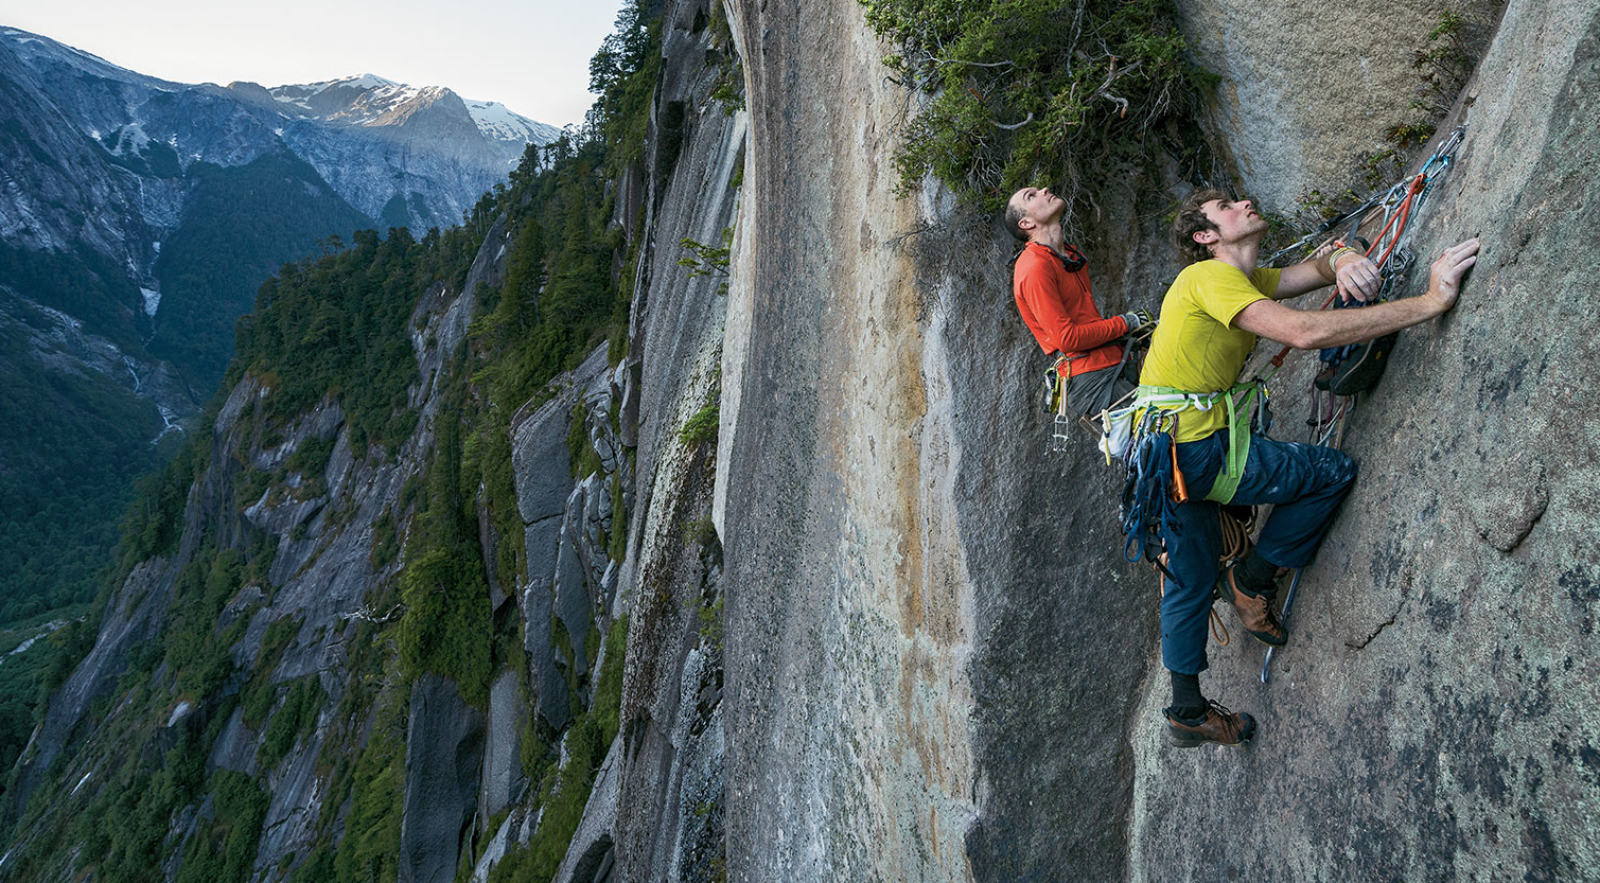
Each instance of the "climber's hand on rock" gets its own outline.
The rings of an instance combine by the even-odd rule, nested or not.
[[[1440,314],[1448,310],[1457,302],[1462,276],[1475,264],[1481,241],[1475,237],[1446,249],[1432,265],[1430,272],[1430,286],[1426,296],[1433,298]]]
[[[1336,271],[1336,279],[1337,289],[1343,301],[1347,303],[1353,300],[1364,302],[1374,299],[1381,289],[1382,281],[1377,266],[1365,256],[1346,257],[1341,255],[1341,260]]]

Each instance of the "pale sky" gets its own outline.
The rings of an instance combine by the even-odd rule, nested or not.
[[[46,36],[140,73],[182,83],[253,81],[265,86],[315,82],[369,73],[414,86],[445,86],[470,99],[498,101],[526,117],[557,126],[579,122],[595,97],[587,91],[589,59],[612,29],[622,0],[559,2],[552,0],[388,0],[382,3],[353,0],[259,0],[249,3],[185,0],[0,0],[0,24]]]

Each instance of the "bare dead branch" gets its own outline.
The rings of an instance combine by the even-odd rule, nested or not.
[[[1035,115],[1030,111],[1024,119],[1016,123],[1011,124],[1001,123],[997,121],[991,121],[995,127],[1006,130],[1017,130],[1031,122]]]
[[[1005,60],[993,63],[983,63],[958,59],[952,59],[936,57],[932,57],[931,60],[940,64],[958,64],[974,67],[991,68],[1014,67],[1015,63],[1009,60]]]

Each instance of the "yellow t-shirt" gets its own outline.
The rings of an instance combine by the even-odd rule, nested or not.
[[[1207,260],[1186,267],[1167,290],[1140,379],[1142,384],[1202,393],[1225,390],[1234,385],[1258,338],[1254,334],[1232,326],[1232,321],[1247,305],[1271,297],[1277,290],[1282,270],[1261,268],[1248,277],[1239,269],[1218,260]],[[1200,440],[1227,426],[1226,404],[1220,402],[1206,412],[1190,408],[1180,414],[1174,440],[1179,443]]]

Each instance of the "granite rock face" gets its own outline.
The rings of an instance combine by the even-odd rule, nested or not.
[[[1263,880],[1416,879],[1594,880],[1600,856],[1594,802],[1600,719],[1594,708],[1596,648],[1593,638],[1600,582],[1592,553],[1600,478],[1594,422],[1575,418],[1600,404],[1592,378],[1600,359],[1588,297],[1594,276],[1592,227],[1600,218],[1600,194],[1588,179],[1600,126],[1600,4],[1510,5],[1463,99],[1468,134],[1457,165],[1415,223],[1418,260],[1407,294],[1423,290],[1426,264],[1444,247],[1481,230],[1484,247],[1454,312],[1404,333],[1381,385],[1359,402],[1344,445],[1363,469],[1353,494],[1299,590],[1291,645],[1275,658],[1272,684],[1259,683],[1260,646],[1217,649],[1207,685],[1224,702],[1254,711],[1264,724],[1256,744],[1237,756],[1178,756],[1158,744],[1152,726],[1131,731],[1136,796],[1129,865],[1134,880],[1210,880],[1224,874]],[[1165,697],[1150,688],[1136,720],[1148,720]],[[1291,398],[1281,411],[1296,424],[1309,406]],[[1305,389],[1303,368],[1286,389]]]
[[[714,508],[722,489],[716,486],[726,422],[698,437],[685,437],[682,429],[693,419],[726,415],[709,410],[727,399],[723,354],[725,317],[730,305],[721,274],[691,276],[677,262],[685,253],[679,242],[721,243],[746,195],[741,183],[748,122],[743,112],[728,112],[713,95],[721,75],[718,68],[737,51],[717,29],[701,27],[706,8],[695,2],[669,3],[663,19],[663,64],[646,156],[645,227],[655,233],[642,249],[636,291],[648,286],[649,298],[632,313],[630,335],[639,386],[624,390],[623,427],[628,432],[628,400],[637,402],[637,467],[627,555],[617,576],[619,604],[628,607],[629,636],[623,686],[615,838],[617,880],[701,881],[733,870],[724,837],[723,630],[722,550]]]
[[[422,676],[412,688],[405,769],[405,802],[401,834],[399,879],[404,883],[447,883],[454,878],[458,857],[465,844],[476,806],[484,743],[484,722],[480,713],[465,704],[453,682],[432,674]]]
[[[1188,0],[1175,5],[1197,63],[1222,78],[1209,103],[1205,118],[1215,147],[1236,165],[1237,186],[1277,212],[1295,212],[1300,200],[1318,201],[1357,183],[1365,162],[1385,172],[1399,171],[1381,155],[1395,147],[1389,135],[1398,128],[1430,123],[1429,111],[1443,112],[1455,101],[1456,93],[1426,84],[1425,77],[1437,71],[1446,89],[1472,72],[1468,64],[1435,65],[1416,61],[1419,55],[1458,45],[1469,55],[1481,50],[1503,4],[1494,0],[1398,3],[1376,8],[1356,6],[1327,7],[1299,2],[1258,5],[1230,4],[1221,0]],[[1460,26],[1449,34],[1440,32],[1454,15]]]

